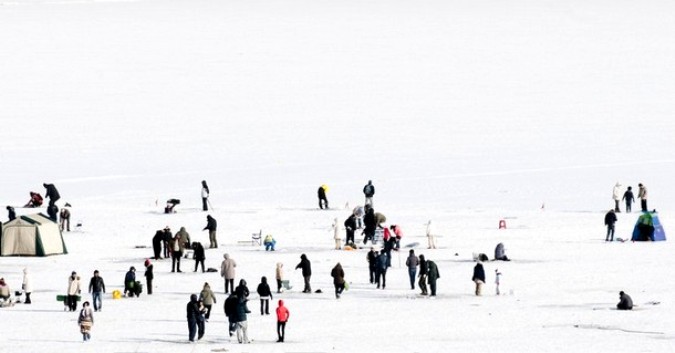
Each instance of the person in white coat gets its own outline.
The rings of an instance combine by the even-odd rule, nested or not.
[[[333,237],[335,241],[335,247],[336,251],[341,249],[342,241],[340,226],[339,221],[338,223],[338,218],[335,218],[333,223],[331,227],[333,231]]]
[[[621,185],[618,181],[613,188],[613,196],[612,196],[615,203],[615,206],[614,211],[616,212],[620,212],[619,203],[622,197],[621,189]]]
[[[433,221],[429,220],[426,226],[426,234],[428,241],[428,249],[436,249],[436,241],[433,227],[432,226],[432,222]]]
[[[73,312],[77,310],[77,305],[78,297],[81,292],[80,282],[80,278],[74,270],[68,279],[67,300],[66,304],[69,310]]]
[[[28,268],[24,268],[23,271],[23,276],[22,289],[24,292],[26,296],[26,298],[24,302],[26,304],[32,304],[30,296],[32,292],[32,284],[31,277],[29,274]]]

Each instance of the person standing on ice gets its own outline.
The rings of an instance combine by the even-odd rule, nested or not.
[[[413,249],[410,249],[409,254],[409,255],[406,260],[406,265],[408,269],[409,278],[410,282],[411,289],[414,290],[415,288],[415,282],[417,271],[417,267],[419,264],[419,260],[415,254]]]
[[[154,266],[150,261],[150,259],[146,259],[144,263],[146,270],[144,274],[146,281],[147,293],[148,295],[152,295],[153,291],[153,283],[154,275],[153,270]]]
[[[623,195],[622,199],[625,200],[626,212],[630,213],[632,209],[632,203],[635,202],[634,194],[633,194],[631,186],[628,186],[626,191]]]
[[[24,304],[30,304],[32,303],[31,299],[32,287],[32,283],[31,276],[30,276],[28,268],[24,268],[23,271],[23,276],[22,289],[26,296],[26,298],[24,302]]]
[[[190,299],[186,307],[188,328],[189,332],[189,341],[194,342],[196,333],[198,340],[202,338],[204,334],[205,330],[203,313],[200,307],[200,303],[196,294],[191,294]]]
[[[644,213],[648,211],[647,200],[648,195],[647,190],[647,188],[641,183],[639,183],[638,198],[640,199],[641,203],[641,209]]]
[[[373,243],[375,233],[377,228],[377,220],[375,216],[375,212],[373,208],[367,205],[364,217],[364,228],[363,232],[364,236],[363,244],[366,244],[369,239]]]
[[[49,198],[49,206],[54,206],[56,201],[60,200],[60,195],[54,184],[52,184],[42,183],[46,190],[46,193],[45,198]]]
[[[221,275],[224,279],[225,285],[225,294],[229,293],[230,291],[234,292],[235,288],[234,287],[234,283],[236,263],[227,253],[223,255],[224,259],[221,264]]]
[[[71,312],[76,311],[77,306],[78,296],[81,292],[80,282],[80,278],[75,271],[72,271],[71,275],[68,279],[67,300],[66,304]]]
[[[289,310],[284,306],[284,300],[278,300],[278,306],[276,310],[277,318],[277,330],[278,338],[277,342],[284,342],[285,336],[285,326],[288,321],[290,314]]]
[[[269,315],[269,302],[273,297],[270,286],[267,282],[267,278],[264,276],[261,277],[261,282],[256,289],[260,299],[260,311],[261,315]]]
[[[367,254],[367,260],[369,267],[369,279],[371,284],[375,284],[376,271],[377,259],[378,255],[376,251],[375,251],[373,247],[371,247],[369,252]]]
[[[373,184],[372,185],[372,180],[369,180],[367,184],[363,187],[363,192],[365,196],[365,205],[373,206],[373,201],[372,199],[375,193],[375,188]]]
[[[211,215],[207,215],[207,224],[203,230],[208,230],[209,232],[210,245],[209,248],[217,248],[218,246],[216,235],[217,227],[217,222]]]
[[[421,290],[421,295],[428,295],[427,284],[428,267],[427,262],[424,255],[420,253],[419,258],[419,266],[420,268],[418,278],[419,276],[419,279],[418,284]]]
[[[426,226],[426,234],[428,241],[428,249],[436,249],[436,238],[433,227],[432,226],[432,222],[433,221],[429,220]]]
[[[604,223],[607,227],[607,232],[605,241],[613,241],[615,228],[615,223],[617,222],[617,218],[614,210],[610,209],[605,216]]]
[[[201,269],[203,274],[205,271],[205,267],[204,263],[205,259],[205,250],[203,246],[202,246],[200,242],[193,242],[192,247],[193,251],[193,255],[195,262],[195,267],[194,272],[197,272],[199,266],[201,263]]]
[[[431,296],[436,296],[437,282],[437,281],[440,277],[440,274],[437,266],[435,262],[428,260],[430,261],[426,261],[428,270],[428,281],[431,292]]]
[[[8,205],[6,208],[8,212],[8,218],[10,222],[16,218],[16,215],[14,207]]]
[[[500,285],[502,273],[497,269],[495,269],[495,281],[496,295],[500,295]]]
[[[282,291],[282,283],[284,275],[283,267],[283,263],[279,262],[276,264],[275,275],[277,286],[277,293],[281,293]]]
[[[302,274],[304,281],[304,286],[303,293],[311,293],[311,288],[310,281],[312,272],[311,269],[311,263],[305,254],[302,254],[300,263],[298,263],[295,269],[302,269]]]
[[[619,203],[620,203],[621,191],[621,185],[618,181],[613,188],[613,190],[612,197],[615,203],[614,211],[616,212],[620,212]]]
[[[386,274],[388,266],[387,267],[388,257],[386,251],[382,249],[376,261],[376,279],[377,289],[385,289],[386,285]]]
[[[180,261],[183,254],[183,242],[180,233],[177,233],[174,238],[173,237],[169,243],[169,247],[171,251],[172,264],[172,268],[171,272],[182,272],[180,268]]]
[[[64,206],[61,210],[59,214],[60,222],[60,230],[62,231],[66,230],[66,231],[70,232],[70,222],[71,214],[68,208]]]
[[[199,298],[203,305],[205,309],[205,321],[209,322],[208,321],[210,317],[212,306],[217,302],[215,295],[211,289],[209,284],[206,281],[200,294]]]
[[[206,181],[204,180],[203,179],[201,183],[202,187],[201,191],[202,205],[203,211],[208,211],[208,200],[210,192]]]
[[[338,220],[338,218],[336,217],[331,227],[331,228],[333,232],[333,238],[335,242],[335,250],[340,250],[342,247],[342,241],[341,237],[340,226]]]
[[[475,282],[476,287],[475,288],[475,295],[477,296],[481,296],[482,294],[482,287],[485,283],[486,278],[485,277],[485,273],[484,268],[481,262],[479,261],[478,261],[474,268],[473,274],[472,281]]]
[[[319,204],[320,209],[329,209],[328,202],[326,195],[328,187],[324,184],[319,187],[317,192],[318,196]]]

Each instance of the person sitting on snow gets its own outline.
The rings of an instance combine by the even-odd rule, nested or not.
[[[10,299],[11,293],[10,289],[6,282],[5,282],[4,278],[0,278],[0,299],[4,301],[8,301]]]
[[[166,214],[173,213],[175,212],[173,210],[176,205],[180,204],[180,200],[178,199],[169,199],[168,201],[167,199],[167,204],[164,211],[165,211]]]
[[[633,306],[633,303],[631,297],[627,294],[622,291],[621,290],[619,294],[620,296],[620,301],[617,305],[617,309],[620,310],[632,310]]]
[[[265,247],[266,252],[267,251],[272,250],[270,251],[275,251],[275,247],[276,241],[271,234],[267,234],[265,238],[263,243]]]

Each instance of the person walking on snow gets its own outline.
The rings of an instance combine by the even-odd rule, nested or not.
[[[339,299],[341,295],[345,288],[344,271],[339,261],[331,271],[331,277],[333,277],[333,282],[335,289],[335,293],[336,299]]]
[[[196,333],[198,340],[202,338],[205,332],[203,312],[200,306],[200,303],[196,294],[191,294],[190,299],[186,307],[189,339],[190,342],[194,342]]]
[[[85,301],[81,310],[78,317],[78,324],[80,327],[80,331],[83,336],[83,341],[88,341],[91,337],[91,329],[94,323],[94,317],[88,301]]]
[[[225,285],[225,294],[229,293],[230,291],[234,292],[234,283],[236,263],[234,260],[229,257],[227,253],[223,255],[224,259],[221,264],[221,275],[224,279]]]
[[[88,290],[92,295],[92,300],[94,308],[94,311],[98,311],[102,309],[102,293],[105,293],[105,284],[103,278],[99,276],[99,271],[95,269],[93,276],[90,280]]]
[[[630,213],[632,209],[632,203],[635,202],[634,194],[633,194],[631,186],[628,186],[626,191],[623,195],[622,199],[625,200],[626,212]]]
[[[373,204],[373,200],[372,199],[374,195],[375,191],[374,185],[372,184],[372,180],[369,180],[367,184],[363,187],[363,192],[365,196],[365,205],[370,205],[372,208]]]
[[[355,242],[354,238],[355,232],[358,226],[356,221],[357,217],[353,214],[352,214],[344,221],[344,225],[346,232],[346,239],[345,246],[350,246],[354,248],[355,248],[354,242]]]
[[[615,224],[617,221],[617,217],[614,210],[610,209],[605,216],[604,223],[607,227],[607,232],[605,241],[613,241],[615,228]]]
[[[620,212],[619,204],[621,195],[621,185],[618,181],[613,188],[613,193],[612,197],[615,203],[615,206],[614,211],[616,212]]]
[[[202,187],[201,191],[202,205],[203,211],[208,211],[208,200],[210,192],[206,181],[204,180],[203,179],[201,183]]]
[[[200,242],[193,242],[192,246],[193,252],[193,256],[195,261],[195,265],[194,272],[197,272],[199,266],[201,263],[201,269],[203,274],[205,271],[205,264],[204,266],[205,258],[205,250],[203,246],[202,246]]]
[[[329,209],[328,202],[326,195],[328,187],[324,184],[319,187],[317,193],[319,201],[319,205],[320,209]]]
[[[209,232],[210,245],[209,248],[217,248],[218,246],[216,236],[217,226],[217,222],[211,215],[207,215],[207,224],[203,230],[208,230]]]
[[[427,281],[428,269],[427,262],[424,255],[420,253],[419,258],[419,269],[420,267],[418,278],[419,276],[419,279],[418,284],[421,290],[421,295],[428,295],[427,286]]]
[[[482,294],[482,287],[485,283],[485,275],[484,268],[481,262],[479,261],[478,261],[474,268],[473,274],[472,281],[474,281],[476,285],[475,290],[475,295],[477,296],[481,296]]]
[[[647,188],[641,183],[639,183],[638,198],[640,199],[641,203],[641,209],[644,213],[648,211],[647,200],[648,195],[647,190]]]
[[[200,293],[199,299],[202,303],[204,307],[205,313],[205,321],[208,322],[213,304],[217,303],[215,295],[211,289],[209,284],[205,281],[203,288]]]
[[[281,293],[282,291],[282,283],[284,275],[283,270],[283,263],[280,262],[276,264],[275,275],[277,286],[277,293]]]
[[[276,310],[277,318],[277,330],[278,338],[277,342],[284,342],[285,336],[285,326],[288,321],[290,314],[289,310],[284,306],[284,300],[278,300],[278,306]]]

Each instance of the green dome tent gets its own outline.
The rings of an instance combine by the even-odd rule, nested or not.
[[[643,212],[639,217],[635,225],[632,236],[632,241],[665,241],[666,239],[665,232],[656,212]]]
[[[43,214],[35,214],[31,215],[24,215],[17,218],[2,225],[2,230],[0,234],[0,256],[44,256],[62,254],[67,254],[67,249],[58,224],[53,221]]]

